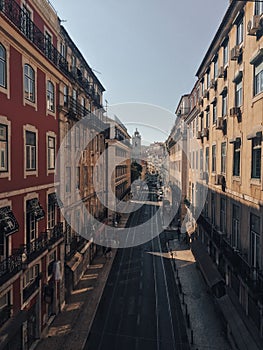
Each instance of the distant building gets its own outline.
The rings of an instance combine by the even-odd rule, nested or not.
[[[141,164],[141,136],[136,127],[136,131],[135,131],[133,136],[132,137],[132,161],[136,161],[139,164]]]

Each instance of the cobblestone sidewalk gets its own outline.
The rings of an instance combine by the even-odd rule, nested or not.
[[[177,240],[168,241],[168,250],[172,251],[173,260],[171,260],[175,267],[175,277],[181,293],[180,294],[182,305],[182,309],[186,317],[186,322],[188,329],[189,342],[190,342],[193,350],[230,350],[232,349],[227,340],[220,317],[215,308],[212,296],[208,292],[207,287],[199,270],[196,268],[195,259],[189,247],[184,243]]]

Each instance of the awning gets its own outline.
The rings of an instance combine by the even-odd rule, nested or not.
[[[236,83],[240,81],[241,81],[241,80],[243,76],[243,72],[244,71],[240,70],[237,72],[236,73],[233,80],[231,81],[235,83]]]
[[[241,145],[241,136],[238,136],[234,137],[230,139],[229,138],[229,143],[240,143]]]
[[[18,231],[19,227],[18,223],[12,211],[9,206],[1,208],[0,209],[0,230],[1,234],[2,232],[7,236],[14,233],[14,232]]]
[[[22,324],[22,323],[26,321],[28,312],[24,310],[21,310],[20,312],[13,317],[10,318],[3,326],[0,331],[0,350],[4,350],[6,346],[19,330],[21,328]]]
[[[218,271],[209,255],[205,249],[204,245],[198,240],[194,240],[191,244],[191,249],[198,263],[205,279],[209,287],[211,288],[220,282],[224,282],[222,277]]]
[[[257,137],[262,137],[262,129],[263,129],[262,125],[258,125],[254,127],[253,127],[252,131],[247,135],[247,140],[250,140]]]
[[[33,212],[36,220],[44,219],[45,213],[42,207],[41,207],[39,202],[37,198],[27,201],[27,212]]]
[[[53,204],[57,205],[57,198],[56,193],[52,193],[48,195],[48,202],[49,204]]]

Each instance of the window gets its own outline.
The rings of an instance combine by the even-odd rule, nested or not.
[[[76,189],[79,189],[80,187],[80,167],[76,167]]]
[[[215,200],[216,202],[215,194],[213,193],[211,193],[211,220],[213,225],[215,225],[216,211],[216,204]]]
[[[60,52],[63,58],[66,58],[67,54],[66,44],[65,46],[65,44],[61,42],[60,45]]]
[[[250,216],[250,261],[252,266],[257,269],[260,265],[260,217],[251,213]]]
[[[226,199],[224,198],[220,198],[220,231],[223,233],[227,232],[226,231]]]
[[[209,128],[210,124],[210,109],[208,108],[206,112],[206,128]]]
[[[55,193],[48,195],[48,229],[53,229],[56,223],[56,219],[55,215],[56,211],[56,201],[54,199],[55,197]]]
[[[209,147],[206,147],[205,152],[205,171],[208,172],[209,168]]]
[[[225,92],[222,96],[222,115],[223,117],[227,115],[227,95]]]
[[[47,109],[53,112],[55,111],[55,106],[54,101],[55,103],[55,97],[54,84],[50,81],[48,81],[47,84]]]
[[[263,12],[263,1],[255,1],[255,15],[261,15]]]
[[[46,31],[45,32],[44,38],[45,46],[45,53],[48,58],[51,58],[52,56],[52,38],[51,34]]]
[[[85,109],[85,98],[83,97],[81,97],[81,101],[82,115],[84,117],[86,113],[84,112],[86,112]]]
[[[204,83],[204,79],[202,79],[201,84],[201,92],[203,96],[204,94],[204,89],[205,91]]]
[[[8,132],[7,134],[8,129],[6,125],[0,124],[0,172],[7,172],[8,170]]]
[[[83,168],[83,186],[85,189],[88,185],[88,168],[89,167],[85,166]]]
[[[225,174],[226,172],[226,142],[223,142],[221,145],[221,173]]]
[[[37,227],[36,222],[35,213],[32,211],[30,211],[26,213],[26,230],[27,240],[27,244],[35,240],[36,238]]]
[[[31,170],[36,170],[36,133],[28,131],[26,131],[26,170],[30,171]]]
[[[217,120],[217,104],[215,103],[213,103],[213,124],[215,124]]]
[[[207,88],[211,87],[210,86],[210,79],[211,81],[210,76],[210,68],[207,72]]]
[[[260,179],[261,175],[261,141],[262,137],[256,137],[252,139],[252,161],[251,178],[255,178]]]
[[[6,59],[6,51],[4,47],[0,44],[0,86],[6,88],[6,76],[7,72],[6,65],[7,64]]]
[[[55,138],[50,136],[48,136],[48,169],[54,169],[55,167]]]
[[[32,13],[24,4],[21,13],[21,29],[24,34],[31,40],[33,39],[33,28],[32,17]]]
[[[33,69],[30,65],[26,64],[25,63],[24,70],[24,81],[25,87],[24,85],[25,93],[25,98],[30,101],[35,102],[35,73]]]
[[[242,104],[242,80],[241,80],[235,84],[235,103],[236,107],[240,107]]]
[[[216,170],[216,145],[212,145],[212,172],[215,172]]]
[[[218,58],[216,57],[214,61],[214,78],[216,79],[218,75]]]
[[[68,86],[65,85],[63,88],[63,100],[64,106],[68,106]]]
[[[72,91],[72,97],[73,111],[76,112],[77,110],[77,92],[74,88]]]
[[[200,149],[200,174],[204,173],[203,172],[203,149]]]
[[[223,46],[223,65],[226,66],[228,62],[228,41],[226,41]]]
[[[234,146],[233,163],[233,175],[236,176],[240,176],[240,151],[241,143],[240,138],[239,140],[234,142]]]
[[[28,269],[25,274],[23,278],[23,289],[24,289],[28,286],[35,281],[36,278],[39,274],[39,264],[36,264]]]
[[[232,210],[232,227],[231,238],[231,242],[232,246],[238,249],[240,246],[240,207],[234,204],[233,203]]]
[[[80,148],[80,129],[77,125],[75,128],[75,147],[76,149]]]
[[[239,22],[238,24],[237,22],[237,30],[236,34],[237,32],[236,39],[236,45],[240,45],[243,41],[243,17]]]
[[[254,95],[256,95],[261,92],[263,91],[263,58],[261,58],[260,62],[256,63],[254,67]]]
[[[71,169],[70,167],[66,167],[66,180],[65,178],[66,182],[65,180],[66,189],[65,187],[66,193],[70,193],[71,191]]]

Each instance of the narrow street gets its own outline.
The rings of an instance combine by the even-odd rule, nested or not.
[[[85,349],[94,350],[129,349],[160,350],[189,349],[188,341],[182,312],[170,261],[162,258],[162,251],[165,252],[165,236],[163,234],[140,246],[118,250],[103,294],[96,315]],[[131,215],[127,223],[127,227],[131,227],[129,234],[133,234],[132,226],[140,223],[146,216],[150,218],[157,210],[156,206],[147,204]]]

